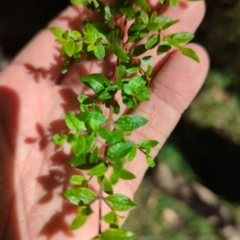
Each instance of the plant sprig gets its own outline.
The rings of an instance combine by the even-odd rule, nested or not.
[[[149,101],[150,93],[150,86],[152,79],[152,65],[154,57],[146,53],[153,48],[157,56],[168,52],[173,48],[179,49],[185,55],[199,62],[197,54],[190,48],[186,48],[185,44],[191,41],[195,35],[187,32],[181,32],[165,35],[164,31],[180,21],[163,16],[158,16],[157,11],[152,11],[146,0],[119,0],[111,1],[107,4],[99,0],[71,0],[71,4],[77,4],[99,15],[101,22],[84,21],[83,31],[75,30],[64,30],[58,27],[52,27],[51,31],[62,46],[61,51],[64,58],[62,66],[62,73],[66,73],[72,61],[81,62],[83,56],[90,61],[95,60],[104,61],[107,54],[113,54],[115,58],[114,76],[110,79],[99,73],[93,73],[81,77],[79,81],[91,89],[93,94],[89,96],[82,94],[78,96],[80,106],[79,113],[66,112],[65,117],[65,123],[69,130],[68,133],[58,133],[53,136],[52,140],[56,145],[70,144],[74,156],[69,162],[72,167],[81,170],[87,170],[87,177],[80,175],[71,175],[70,182],[73,186],[64,191],[64,195],[71,203],[77,207],[77,214],[70,227],[71,230],[75,230],[83,226],[92,212],[91,206],[95,201],[99,201],[99,233],[93,240],[130,240],[135,238],[135,233],[120,229],[119,223],[122,216],[117,212],[128,211],[138,205],[128,197],[114,191],[114,185],[120,180],[131,180],[137,177],[133,173],[127,170],[124,166],[126,162],[134,161],[137,151],[142,151],[145,155],[147,164],[153,168],[155,164],[150,152],[159,142],[155,140],[142,140],[136,143],[130,139],[132,132],[148,123],[148,119],[141,116],[132,114],[119,116],[121,106],[120,101],[129,109],[136,109],[141,101]],[[98,193],[91,190],[89,182],[95,177],[99,185]],[[169,4],[174,7],[178,4],[178,0],[160,0],[160,4]],[[109,208],[109,212],[102,217],[101,202],[105,202]],[[102,221],[109,225],[109,229],[103,231],[101,225]],[[116,98],[117,92],[121,92],[122,100]],[[103,108],[109,108],[108,116],[104,114]],[[123,24],[118,23],[119,18],[123,19]],[[134,46],[129,50],[129,43]],[[98,145],[100,139],[103,145]],[[127,33],[127,39],[123,38]]]

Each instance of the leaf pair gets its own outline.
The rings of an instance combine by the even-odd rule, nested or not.
[[[126,102],[125,99],[126,99],[133,102],[133,104],[141,101],[148,101],[149,99],[150,91],[148,87],[146,86],[146,82],[143,78],[143,77],[138,76],[128,79],[124,79],[126,83],[124,83],[123,88],[123,92],[122,92],[124,103]],[[126,96],[127,95],[129,96]]]
[[[131,25],[128,31],[128,42],[136,42],[146,37],[149,33],[150,32],[157,32],[158,34],[162,31],[179,22],[179,20],[172,20],[171,18],[162,16],[158,16],[157,12],[153,11],[150,17],[149,17],[147,12],[143,11],[140,11],[135,14],[136,15],[136,19]]]
[[[64,74],[67,72],[70,65],[70,58],[73,58],[76,62],[80,62],[83,49],[83,45],[82,41],[83,39],[82,34],[78,31],[77,30],[69,31],[70,30],[65,31],[58,27],[51,27],[50,29],[56,38],[56,41],[62,43],[62,48],[61,48],[63,56],[64,56],[64,60],[62,64],[62,73]]]
[[[182,44],[185,44],[189,42],[194,38],[194,34],[187,32],[181,32],[174,34],[170,34],[166,37],[165,37],[160,45],[157,50],[157,54],[159,55],[168,51],[173,47],[178,48],[181,52],[184,55],[196,61],[197,62],[199,62],[199,59],[195,51],[189,48],[182,46]]]

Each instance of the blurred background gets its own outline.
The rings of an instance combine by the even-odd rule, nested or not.
[[[230,240],[240,240],[240,125],[240,65],[240,0],[212,0],[207,2],[207,10],[205,18],[197,32],[195,40],[206,48],[211,58],[211,68],[204,85],[198,95],[184,115],[156,159],[157,166],[147,172],[143,182],[136,195],[136,200],[139,204],[138,208],[132,211],[125,225],[138,234],[137,240],[219,240],[223,239]],[[33,0],[0,0],[0,69],[4,68],[12,57],[30,40],[33,35],[41,29],[68,4],[68,0]]]

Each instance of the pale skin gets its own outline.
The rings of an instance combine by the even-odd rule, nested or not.
[[[58,46],[49,30],[49,26],[56,26],[66,29],[79,27],[79,11],[82,18],[86,17],[80,8],[69,7],[56,18],[27,45],[5,70],[0,73],[0,157],[1,164],[0,173],[0,211],[1,215],[0,228],[0,239],[9,240],[57,239],[62,240],[69,239],[88,240],[96,235],[98,231],[98,214],[93,214],[85,226],[79,230],[70,233],[68,228],[75,214],[75,208],[62,196],[62,191],[68,187],[68,179],[71,174],[76,173],[68,164],[68,154],[61,149],[57,149],[51,141],[51,135],[61,130],[64,125],[61,120],[65,111],[76,111],[78,104],[75,96],[87,90],[78,81],[79,77],[88,73],[101,71],[107,74],[110,65],[102,66],[98,62],[92,63],[82,62],[81,66],[74,64],[67,75],[62,76],[60,72],[61,59]],[[155,65],[155,78],[151,87],[152,92],[150,101],[140,104],[139,109],[131,113],[142,115],[150,119],[148,125],[138,130],[133,136],[134,140],[147,139],[155,139],[160,142],[158,147],[151,153],[155,156],[162,146],[174,128],[182,114],[199,90],[207,74],[209,63],[208,56],[203,48],[195,44],[189,46],[196,51],[201,61],[199,64],[175,51],[169,55],[156,58]],[[199,25],[204,15],[205,10],[204,1],[189,3],[183,1],[177,8],[164,10],[164,15],[177,19],[181,19],[181,23],[169,28],[169,32],[185,31],[194,32]],[[116,185],[116,192],[125,194],[132,198],[147,168],[143,154],[139,153],[136,160],[127,165],[127,169],[136,175],[138,179],[131,181],[123,181]],[[92,181],[92,188],[97,191],[98,187]],[[97,209],[98,205],[96,203],[92,208]],[[104,212],[109,211],[104,205]]]

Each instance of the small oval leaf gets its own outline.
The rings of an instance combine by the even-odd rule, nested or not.
[[[74,53],[75,49],[75,43],[72,41],[70,41],[63,44],[63,49],[66,55],[70,57],[72,57]]]
[[[101,240],[134,240],[135,238],[136,237],[134,233],[126,230],[114,228],[111,228],[105,231],[101,234]]]
[[[55,134],[52,138],[52,142],[56,144],[57,145],[61,145],[65,143],[67,141],[68,137],[68,136],[62,133],[57,133],[59,134]]]
[[[79,205],[81,202],[85,204],[89,204],[91,202],[96,198],[96,194],[91,190],[87,188],[71,188],[64,191],[65,198],[66,197],[72,204],[76,205]]]
[[[136,207],[137,205],[136,203],[131,200],[131,199],[126,196],[122,194],[112,194],[105,198],[105,199],[109,205],[110,205],[113,210],[118,211],[126,211]]]
[[[124,131],[132,131],[144,125],[148,122],[148,119],[145,118],[141,116],[137,115],[126,115],[124,116],[123,116],[116,121],[115,122],[116,126]]]
[[[107,168],[105,164],[103,163],[101,163],[97,165],[91,169],[88,173],[88,175],[93,176],[97,176],[99,177],[104,175],[107,170]]]
[[[134,147],[135,146],[134,142],[130,141],[125,141],[127,142],[118,142],[113,145],[109,148],[107,152],[107,156],[112,160],[116,160],[121,159],[127,155]]]

